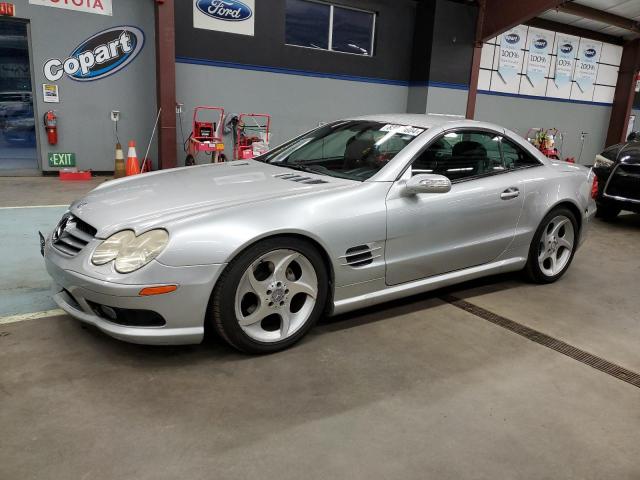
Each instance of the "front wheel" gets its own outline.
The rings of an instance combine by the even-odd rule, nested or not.
[[[216,332],[230,344],[240,350],[249,353],[270,353],[288,348],[304,336],[323,313],[327,299],[329,279],[322,257],[313,246],[302,240],[287,237],[264,240],[247,249],[230,263],[219,280],[212,297],[211,322]]]
[[[559,279],[569,267],[573,259],[578,239],[578,225],[574,214],[568,209],[561,207],[553,210],[547,214],[536,231],[530,248],[528,261],[525,270],[529,278],[536,283],[552,283]]]

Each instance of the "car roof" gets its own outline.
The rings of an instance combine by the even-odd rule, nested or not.
[[[399,113],[395,114],[381,114],[361,116],[351,118],[351,120],[364,120],[375,121],[393,124],[408,125],[425,128],[441,127],[449,123],[462,123],[472,125],[479,123],[471,120],[466,120],[462,115],[432,114],[414,114]]]

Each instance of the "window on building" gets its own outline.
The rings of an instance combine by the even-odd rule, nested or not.
[[[324,3],[313,0],[286,0],[286,27],[285,42],[290,45],[368,56],[373,54],[374,35],[376,15],[372,12]]]

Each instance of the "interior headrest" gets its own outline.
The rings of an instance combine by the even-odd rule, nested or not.
[[[484,146],[478,142],[472,141],[461,141],[454,145],[452,151],[453,156],[486,156],[487,152]]]

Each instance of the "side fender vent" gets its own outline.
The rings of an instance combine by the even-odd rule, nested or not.
[[[356,267],[362,267],[371,264],[375,258],[382,256],[377,252],[382,249],[369,244],[370,245],[360,245],[348,248],[343,256],[339,257],[342,261],[341,264],[345,266]]]

